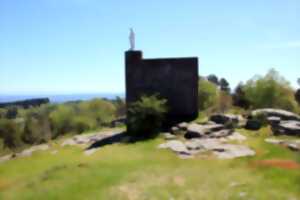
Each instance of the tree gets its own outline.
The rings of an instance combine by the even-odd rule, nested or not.
[[[255,109],[258,108],[278,108],[294,112],[298,112],[298,108],[297,103],[295,100],[295,95],[293,90],[289,84],[290,83],[283,78],[276,70],[272,69],[263,77],[256,77],[248,81],[245,86],[244,89],[246,96],[250,103],[250,106]]]
[[[217,86],[213,83],[205,79],[201,78],[199,79],[198,97],[198,102],[199,110],[201,111],[206,110],[211,108],[216,107],[218,100],[219,90]]]
[[[295,94],[295,98],[299,106],[300,106],[300,89],[298,89]]]
[[[230,90],[229,83],[228,82],[225,78],[221,78],[220,81],[220,89],[225,92],[228,92],[229,94]]]
[[[212,83],[213,83],[218,86],[219,84],[219,80],[217,76],[213,74],[212,74],[208,76],[207,75],[207,80],[211,82]]]
[[[243,108],[248,109],[250,105],[250,103],[246,96],[244,89],[244,85],[241,83],[239,83],[239,84],[235,89],[233,96],[233,105]]]

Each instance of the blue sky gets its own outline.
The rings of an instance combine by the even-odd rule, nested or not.
[[[136,45],[138,50],[143,50],[145,57],[173,57],[198,56],[200,61],[199,69],[200,75],[216,74],[221,77],[227,78],[232,85],[236,85],[239,81],[245,81],[257,74],[264,74],[271,68],[275,68],[283,75],[296,87],[296,80],[300,75],[299,71],[300,65],[300,0],[262,0],[243,1],[237,0],[217,1],[187,0],[183,1],[175,0],[153,0],[149,1],[135,0],[0,0],[0,94],[77,93],[106,92],[124,92],[124,51],[129,48],[128,36],[129,32],[129,27],[133,27],[136,33]]]

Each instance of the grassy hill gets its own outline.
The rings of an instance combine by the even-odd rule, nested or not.
[[[257,156],[230,160],[217,160],[208,154],[192,159],[183,160],[168,150],[157,149],[158,145],[163,142],[162,138],[129,144],[116,144],[103,147],[90,156],[85,155],[82,148],[78,146],[61,146],[62,139],[53,141],[49,150],[35,152],[31,157],[19,158],[0,164],[0,199],[88,199],[127,199],[131,200],[152,199],[205,199],[209,200],[216,199],[263,199],[282,199],[295,200],[300,199],[300,154],[278,146],[264,142],[264,138],[268,136],[268,129],[263,129],[258,133],[238,130],[249,138],[244,142],[256,151]]]

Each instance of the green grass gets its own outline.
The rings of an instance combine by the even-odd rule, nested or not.
[[[139,200],[144,199],[202,199],[213,200],[226,199],[230,200],[239,199],[270,199],[274,200],[289,199],[300,199],[300,170],[293,170],[270,167],[257,166],[252,164],[260,160],[271,159],[284,159],[299,162],[300,155],[281,147],[265,143],[264,139],[270,131],[266,128],[258,133],[239,130],[249,138],[246,143],[258,152],[258,156],[231,160],[217,160],[213,158],[182,160],[168,150],[160,150],[155,147],[164,141],[160,138],[133,144],[123,144],[106,146],[90,156],[85,156],[80,147],[61,147],[54,142],[50,150],[34,153],[32,157],[15,159],[0,165],[0,199],[8,200],[13,199],[119,199]],[[59,153],[52,156],[51,152],[56,148]]]

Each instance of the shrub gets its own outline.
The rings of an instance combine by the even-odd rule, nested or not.
[[[200,78],[199,82],[198,95],[198,100],[199,110],[201,111],[206,110],[212,108],[217,106],[219,95],[219,90],[217,86],[213,83],[203,78]]]
[[[295,98],[299,106],[300,104],[300,89],[298,89],[295,94]]]
[[[76,116],[72,119],[71,126],[73,131],[79,134],[84,132],[85,131],[90,130],[94,128],[96,128],[96,121],[85,116]]]
[[[65,134],[72,131],[72,125],[71,127],[72,121],[72,117],[76,116],[75,115],[75,112],[73,106],[69,105],[60,105],[52,112],[51,112],[49,117],[52,131],[53,131],[54,137]]]
[[[114,105],[110,102],[105,100],[99,99],[93,99],[93,100],[80,103],[78,106],[79,109],[78,112],[79,115],[83,115],[88,117],[91,119],[95,119],[98,126],[106,125],[107,124],[112,121],[115,117],[116,109]]]
[[[250,103],[246,96],[244,87],[246,87],[241,83],[239,83],[239,84],[236,88],[233,95],[233,105],[246,109],[248,109],[250,105]]]
[[[128,112],[128,129],[130,134],[134,136],[145,138],[151,137],[156,135],[161,127],[164,119],[164,117],[167,111],[167,105],[166,107],[167,100],[158,98],[156,94],[151,96],[144,96],[138,101],[129,105]]]
[[[45,142],[51,139],[52,136],[50,128],[49,115],[48,111],[46,107],[43,107],[39,108],[35,108],[28,110],[25,116],[25,125],[24,130],[22,136],[22,140],[26,143],[33,144],[37,144]]]
[[[4,119],[0,119],[0,137],[3,138],[3,142],[4,146],[9,148],[12,149],[19,147],[22,143],[21,142],[21,128],[19,123],[14,120]]]
[[[266,107],[274,108],[278,108],[296,112],[298,111],[297,104],[294,98],[294,92],[287,81],[282,77],[280,76],[278,72],[273,69],[268,72],[266,76],[262,77],[256,77],[247,82],[244,88],[245,93],[246,97],[249,101],[252,108],[268,108]]]
[[[218,97],[217,111],[223,113],[224,113],[232,107],[232,99],[231,95],[224,91],[220,91],[219,98]]]

